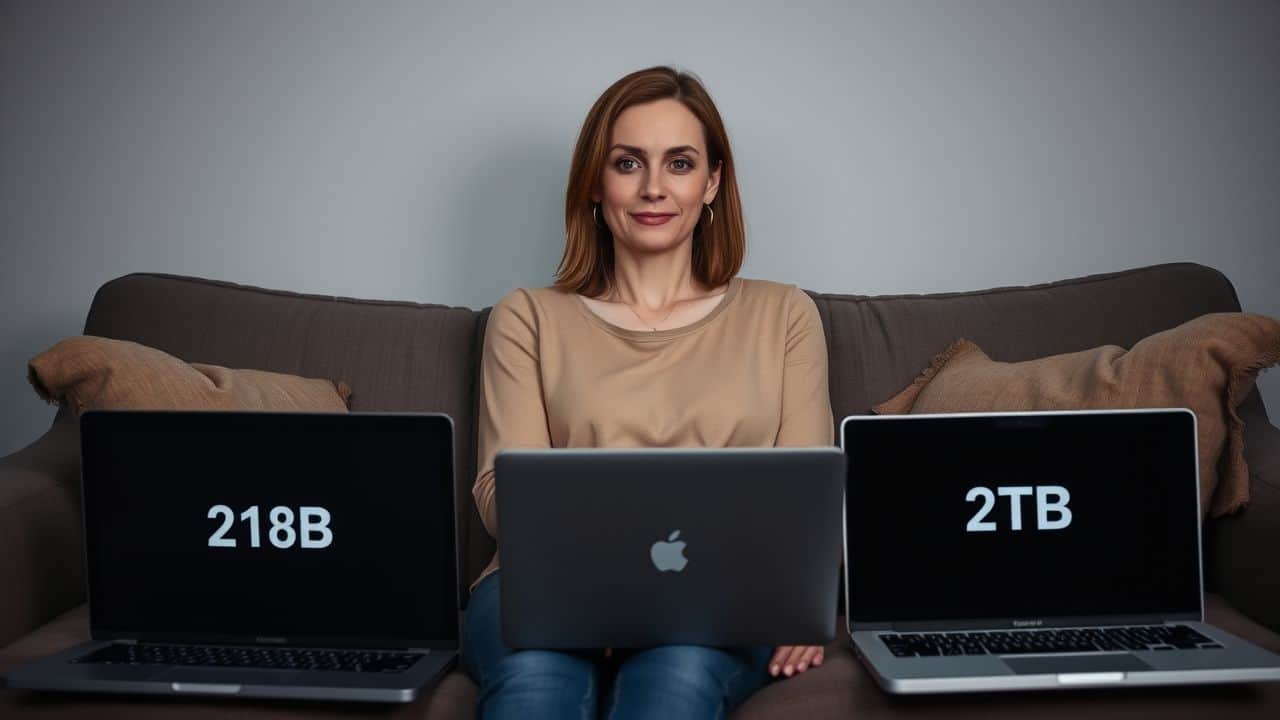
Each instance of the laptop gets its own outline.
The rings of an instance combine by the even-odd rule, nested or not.
[[[846,600],[848,629],[857,653],[881,687],[893,694],[1242,682],[1280,679],[1280,657],[1203,622],[1196,417],[1187,409],[849,417],[842,422],[841,439],[849,460],[846,511]]]
[[[396,702],[409,702],[452,667],[459,649],[458,594],[454,504],[452,421],[440,414],[135,411],[89,411],[80,418],[91,642],[12,670],[5,679],[9,687],[42,690]]]
[[[495,457],[495,476],[502,570],[501,616],[504,641],[513,648],[639,648],[673,644],[723,646],[824,644],[835,636],[845,456],[836,447],[806,448],[505,450]]]

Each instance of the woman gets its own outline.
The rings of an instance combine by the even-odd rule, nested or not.
[[[566,199],[567,242],[554,287],[515,290],[494,306],[487,327],[482,364],[478,475],[473,494],[486,529],[498,539],[493,473],[494,456],[502,448],[728,446],[831,446],[833,439],[825,340],[815,304],[794,286],[736,277],[745,251],[743,223],[732,155],[719,113],[697,78],[665,66],[631,73],[611,86],[590,109],[575,148]],[[721,717],[773,676],[790,677],[824,661],[821,647],[740,648],[664,647],[614,654],[511,650],[502,643],[499,614],[500,574],[496,555],[473,589],[465,625],[465,666],[481,688],[480,715],[485,718],[590,717]]]

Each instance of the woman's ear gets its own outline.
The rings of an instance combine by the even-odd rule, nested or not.
[[[722,161],[717,164],[715,169],[709,174],[706,191],[704,193],[703,203],[708,204],[712,203],[717,195],[720,181],[723,163]]]

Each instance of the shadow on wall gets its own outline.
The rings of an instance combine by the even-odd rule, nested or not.
[[[521,136],[504,136],[485,144],[484,151],[464,156],[465,165],[452,174],[462,179],[453,201],[443,205],[451,210],[439,225],[440,242],[454,242],[462,247],[458,260],[460,296],[474,310],[492,305],[516,287],[540,287],[550,285],[563,250],[564,238],[563,206],[573,140],[550,130]]]

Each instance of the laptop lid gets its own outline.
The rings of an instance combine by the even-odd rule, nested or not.
[[[452,422],[442,414],[135,411],[90,411],[81,416],[82,467],[91,625],[94,638],[299,646],[457,649],[459,645]]]
[[[736,646],[759,644],[819,644],[830,640],[836,625],[844,456],[836,447],[780,448],[507,449],[495,457],[496,502],[501,528],[501,608],[505,643],[516,648],[648,647],[673,644]]]
[[[1202,619],[1198,475],[1195,415],[1186,409],[1162,410],[848,417],[842,424],[842,443],[848,458],[846,497],[846,599],[850,631],[874,629],[1015,628]]]

